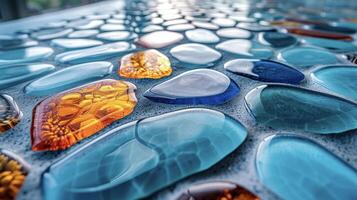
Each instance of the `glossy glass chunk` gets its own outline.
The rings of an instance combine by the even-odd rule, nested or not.
[[[289,28],[288,31],[290,33],[303,36],[315,37],[322,38],[340,40],[345,40],[349,41],[353,40],[352,36],[346,34],[334,33],[333,33],[322,31],[311,30],[298,28]]]
[[[186,193],[182,194],[181,194],[177,200],[257,200],[261,199],[254,194],[241,186],[238,185],[234,183],[221,181],[219,182],[211,182],[195,185],[188,189]]]
[[[105,24],[101,26],[100,29],[102,31],[123,31],[128,29],[128,27],[126,25],[122,24]]]
[[[54,46],[60,47],[66,49],[73,49],[86,48],[98,46],[103,44],[103,42],[97,40],[87,39],[55,39],[51,41],[51,45]]]
[[[32,82],[25,87],[24,90],[26,94],[34,96],[44,96],[49,95],[72,88],[91,81],[97,80],[104,77],[108,75],[112,72],[113,66],[110,62],[106,62],[102,61],[103,62],[98,62],[86,63],[73,66],[62,69],[38,79]]]
[[[157,85],[153,87],[144,93],[144,96],[149,99],[156,102],[172,104],[207,104],[211,105],[222,104],[232,99],[239,93],[240,89],[238,85],[235,82],[225,75],[217,71],[208,69],[196,69],[181,74],[171,79]]]
[[[275,31],[275,28],[270,26],[266,26],[256,23],[241,22],[237,24],[237,27],[250,31],[257,32],[274,31]]]
[[[31,36],[32,37],[37,40],[49,40],[57,38],[66,36],[67,35],[72,32],[73,32],[73,29],[66,29],[60,28],[57,28],[53,29],[45,29],[37,31],[32,33]]]
[[[265,139],[259,146],[256,158],[256,167],[258,175],[262,183],[281,198],[291,200],[318,200],[322,199],[327,200],[349,200],[357,198],[356,187],[357,189],[357,171],[322,146],[306,138],[290,135],[274,135]]]
[[[258,37],[260,42],[265,45],[268,45],[273,47],[280,48],[291,46],[296,44],[298,41],[295,37],[289,34],[277,32],[263,32],[265,33],[260,33]]]
[[[211,67],[223,56],[219,52],[207,46],[202,44],[192,43],[188,43],[186,44],[178,45],[170,50],[170,54],[180,62],[182,67],[190,68],[207,67]]]
[[[176,25],[171,25],[167,27],[167,30],[172,31],[183,31],[195,29],[195,26],[191,24],[178,24]]]
[[[64,198],[74,200],[115,200],[119,198],[124,200],[145,198],[154,192],[190,175],[204,170],[212,166],[238,147],[245,139],[247,135],[247,129],[234,119],[220,112],[207,109],[194,108],[181,110],[136,121],[114,129],[98,138],[89,144],[74,152],[69,156],[50,167],[43,176],[42,185],[45,200],[60,200]]]
[[[295,67],[310,67],[316,65],[320,65],[335,64],[339,62],[339,61],[335,54],[329,52],[321,49],[309,47],[294,47],[296,48],[292,48],[281,51],[278,56],[279,59]]]
[[[81,50],[70,51],[62,53],[56,56],[55,59],[57,62],[73,64],[81,63],[85,62],[98,61],[116,56],[119,56],[123,54],[131,51],[135,49],[136,47],[135,45],[125,42],[114,42],[116,43],[111,43],[95,47],[85,49]]]
[[[6,46],[9,45],[13,45],[20,44],[24,42],[28,39],[28,36],[26,34],[22,34],[16,35],[17,34],[11,35],[2,35],[1,33],[0,38],[0,43],[1,47],[2,45]]]
[[[236,24],[235,20],[227,18],[214,18],[216,19],[212,19],[212,23],[219,25],[221,27],[232,27]]]
[[[132,40],[138,37],[137,34],[127,31],[110,31],[112,32],[107,32],[101,33],[96,36],[99,39],[109,41],[123,41]]]
[[[83,30],[75,31],[71,33],[66,37],[70,38],[86,38],[94,36],[98,34],[100,32],[97,30],[93,29],[89,29],[87,30]]]
[[[73,21],[67,24],[69,25],[66,26],[80,30],[95,29],[100,27],[100,26],[104,24],[104,21],[102,20],[95,20],[81,19],[79,20]]]
[[[40,43],[37,41],[36,41],[29,39],[30,40],[25,40],[24,42],[16,44],[17,43],[13,44],[1,44],[0,42],[0,50],[8,50],[15,49],[31,47],[36,46]]]
[[[340,133],[356,129],[357,127],[357,104],[339,97],[306,89],[296,87],[287,85],[275,85],[262,85],[250,91],[245,97],[245,101],[248,109],[258,123],[266,125],[276,129],[295,129],[320,134],[325,134]]]
[[[25,180],[30,168],[28,164],[23,160],[19,157],[13,153],[3,149],[0,149],[0,199],[3,200],[15,200],[18,193],[20,191],[23,184]]]
[[[193,42],[202,43],[216,43],[220,41],[219,36],[218,38],[216,34],[211,31],[204,29],[197,29],[193,30],[189,30],[185,32],[186,37],[191,41]]]
[[[313,80],[330,90],[338,94],[340,94],[349,98],[357,100],[357,67],[354,65],[333,65],[317,69],[317,70],[313,71],[311,75]]]
[[[249,39],[250,38],[253,36],[252,33],[246,30],[241,29],[237,28],[221,28],[223,29],[220,29],[216,32],[220,37],[231,38]]]
[[[248,40],[240,39],[231,39],[233,40],[228,40],[223,42],[216,45],[216,49],[222,50],[240,57],[241,58],[252,58],[263,59],[267,59],[273,56],[273,51],[269,48],[262,45],[256,42]]]
[[[204,29],[214,30],[218,30],[219,28],[219,26],[215,24],[209,23],[211,22],[199,21],[193,21],[192,24],[197,27]]]
[[[267,82],[272,82],[294,84],[299,84],[305,78],[304,74],[294,68],[279,62],[269,60],[249,59],[236,59],[225,63],[224,68],[229,71],[255,80]]]
[[[356,33],[356,29],[351,28],[347,27],[337,26],[339,25],[320,24],[315,24],[308,27],[317,30],[325,31],[330,32],[338,33],[349,34],[354,34]]]
[[[48,64],[29,64],[23,65],[19,64],[21,65],[11,65],[3,67],[0,67],[0,89],[5,89],[24,82],[38,77],[48,73],[54,70],[56,68],[52,65]]]
[[[165,55],[154,49],[149,50],[141,51],[131,54],[124,56],[121,60],[120,68],[119,69],[118,74],[123,77],[128,78],[134,78],[139,79],[144,78],[159,79],[171,75],[172,71],[171,64],[169,60]]]
[[[22,112],[20,111],[18,106],[12,97],[8,95],[4,94],[0,94],[0,133],[8,130],[12,128],[18,124],[22,117]]]
[[[352,52],[357,51],[357,46],[354,44],[350,42],[337,40],[328,39],[320,38],[308,37],[304,37],[301,41],[306,44],[313,45],[320,47],[325,48],[334,52],[339,52],[337,53],[346,52]]]
[[[155,31],[157,32],[153,32],[146,34],[139,38],[138,43],[139,44],[147,48],[162,48],[176,43],[182,40],[184,37],[182,34],[174,32],[168,31]]]
[[[105,79],[57,94],[42,101],[34,107],[31,132],[32,151],[61,150],[68,148],[74,144],[98,132],[113,122],[122,118],[130,114],[133,110],[137,102],[134,91],[136,86],[128,82],[120,81],[109,79]]]
[[[16,64],[20,63],[37,61],[42,60],[47,58],[53,54],[53,50],[51,48],[45,47],[30,47],[28,48],[19,49],[4,51],[0,51],[0,66],[3,65]]]

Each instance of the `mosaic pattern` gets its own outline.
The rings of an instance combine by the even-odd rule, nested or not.
[[[172,71],[171,64],[168,58],[163,54],[156,50],[152,49],[138,52],[124,56],[121,60],[120,68],[118,72],[119,75],[126,78],[135,78],[137,79],[144,78],[159,79],[171,75]]]
[[[0,150],[0,199],[3,200],[15,200],[17,195],[21,188],[23,184],[28,173],[29,167],[23,160],[14,154],[8,151],[1,149]]]
[[[79,141],[92,135],[104,128],[113,122],[130,114],[133,110],[136,104],[136,99],[134,91],[136,88],[132,83],[107,79],[79,87],[56,95],[46,99],[39,103],[34,109],[31,132],[32,150],[39,151],[52,150],[50,151],[66,149]]]
[[[4,94],[0,94],[0,134],[12,128],[18,124],[22,117],[22,112],[20,111],[18,106],[12,97],[8,95]]]
[[[144,119],[130,123],[121,127],[115,128],[51,167],[47,171],[43,176],[42,185],[45,200],[60,200],[67,198],[74,200],[86,199],[90,200],[133,199],[143,198],[164,187],[192,174],[205,170],[219,161],[238,147],[245,139],[248,131],[239,122],[220,112],[207,109],[194,108],[177,111]]]

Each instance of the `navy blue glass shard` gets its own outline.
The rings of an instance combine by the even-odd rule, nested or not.
[[[299,41],[293,36],[285,33],[275,32],[262,32],[264,33],[260,33],[258,37],[260,42],[265,45],[267,45],[278,48],[281,48],[290,46],[294,45]]]
[[[249,111],[254,117],[257,123],[269,126],[275,129],[294,129],[319,134],[328,134],[341,133],[357,129],[357,103],[336,96],[289,85],[277,84],[270,84],[256,87],[245,96],[245,102]]]
[[[235,82],[225,75],[217,71],[208,69],[196,69],[181,74],[173,78],[155,86],[145,92],[144,95],[147,98],[155,102],[165,103],[170,104],[204,104],[213,105],[222,104],[230,100],[236,96],[240,91],[239,86]]]
[[[280,197],[281,199],[294,200],[347,200],[357,199],[357,171],[348,164],[333,154],[322,146],[306,138],[290,135],[274,135],[265,139],[259,146],[256,158],[256,167],[259,178],[264,185]]]
[[[290,84],[298,84],[303,81],[305,77],[303,73],[296,69],[282,63],[270,60],[248,59],[236,59],[225,63],[224,68],[229,71],[239,75],[245,76],[252,79],[265,82],[287,83]]]
[[[242,144],[247,135],[247,129],[240,123],[234,119],[220,112],[208,109],[192,108],[173,112],[136,121],[111,130],[73,152],[68,156],[51,166],[42,176],[42,187],[45,200],[61,200],[65,199],[76,200],[128,200],[144,198],[161,189],[188,176],[210,168]]]
[[[311,25],[310,28],[317,30],[331,32],[346,34],[355,34],[356,32],[356,30],[348,27],[336,26],[334,26],[326,24],[313,24],[315,25]]]

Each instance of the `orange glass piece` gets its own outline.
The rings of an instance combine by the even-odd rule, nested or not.
[[[323,38],[339,40],[345,40],[349,41],[354,39],[349,35],[336,33],[332,33],[320,31],[311,30],[296,28],[289,28],[286,30],[290,33],[298,35],[313,37]]]
[[[34,108],[31,133],[32,150],[36,151],[49,150],[53,151],[66,149],[79,141],[92,135],[104,128],[113,122],[130,114],[136,105],[137,101],[134,91],[137,87],[129,82],[107,79],[88,84],[77,88],[63,92],[42,101]]]
[[[159,79],[171,75],[172,71],[171,65],[169,59],[165,55],[154,49],[149,49],[151,50],[146,50],[126,55],[121,59],[121,63],[120,68],[118,72],[120,76],[128,78],[132,78],[139,79],[144,78]]]
[[[0,200],[15,200],[17,194],[20,190],[27,175],[29,167],[23,163],[21,163],[17,160],[16,156],[9,152],[0,149]]]

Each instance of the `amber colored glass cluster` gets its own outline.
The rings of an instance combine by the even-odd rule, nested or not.
[[[22,114],[13,98],[9,96],[4,94],[0,94],[0,133],[8,130],[15,126],[20,120],[22,116]]]
[[[0,153],[0,200],[14,200],[22,185],[25,179],[27,174],[20,163],[14,160],[1,152]]]
[[[171,64],[168,58],[163,54],[156,50],[152,49],[151,50],[147,50],[129,54],[125,56],[121,59],[121,63],[119,71],[119,75],[123,77],[130,78],[140,79],[142,78],[159,79],[163,77],[169,76],[172,72]]]
[[[113,122],[130,114],[133,110],[137,102],[134,91],[136,86],[128,82],[107,79],[85,85],[59,94],[44,100],[37,105],[34,109],[31,134],[32,144],[32,150],[36,151],[49,150],[62,150],[71,146],[79,141],[92,135],[104,128]]]

